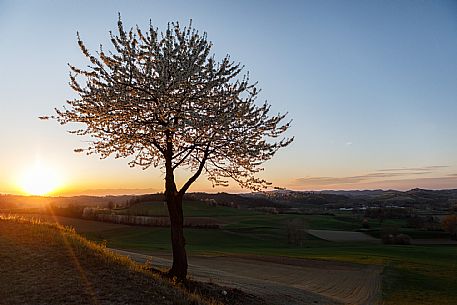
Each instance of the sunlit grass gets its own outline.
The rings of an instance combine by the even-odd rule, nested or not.
[[[138,264],[125,257],[114,253],[107,249],[104,244],[91,242],[79,235],[72,229],[55,224],[45,223],[34,219],[0,215],[0,268],[2,272],[0,284],[0,299],[6,304],[21,304],[25,303],[42,304],[62,304],[66,303],[79,304],[126,304],[219,304],[196,293],[189,292],[182,286],[165,279],[150,271],[143,265]]]

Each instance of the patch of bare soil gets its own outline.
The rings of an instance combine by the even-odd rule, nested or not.
[[[346,231],[324,230],[307,230],[308,233],[318,238],[330,241],[339,242],[361,242],[359,241],[368,242],[380,242],[380,240],[373,237],[367,234],[360,232]]]
[[[207,257],[199,256],[189,257],[189,270],[191,278],[199,281],[208,282],[244,291],[262,298],[266,304],[295,304],[299,305],[308,304],[338,304],[373,305],[379,302],[381,286],[381,276],[382,268],[378,266],[370,266],[336,262],[286,258],[260,257],[212,256]],[[171,259],[163,257],[152,257],[153,265],[160,268],[169,267]],[[115,250],[140,262],[144,262],[149,256],[130,252]]]

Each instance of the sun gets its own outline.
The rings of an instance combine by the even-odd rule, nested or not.
[[[50,168],[42,166],[41,164],[36,164],[35,166],[30,168],[26,170],[20,181],[20,186],[25,193],[32,195],[38,195],[40,196],[48,194],[56,190],[60,183],[59,179],[55,171]]]

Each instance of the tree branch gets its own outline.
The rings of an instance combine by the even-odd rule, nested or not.
[[[179,194],[177,195],[182,197],[189,188],[193,182],[195,182],[202,172],[204,168],[205,163],[208,158],[209,154],[209,150],[211,143],[212,142],[208,142],[207,146],[206,146],[204,154],[202,160],[201,160],[198,168],[194,175],[191,177],[189,179],[183,186],[178,193]]]
[[[186,152],[184,151],[188,150],[186,154],[182,157],[180,161],[176,162],[174,166],[173,164],[173,169],[175,169],[181,165],[186,160],[196,147],[196,145],[193,145],[188,148],[182,151],[182,152]],[[175,158],[174,156],[173,158]]]

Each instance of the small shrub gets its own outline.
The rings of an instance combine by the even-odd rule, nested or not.
[[[453,214],[454,215],[449,215],[447,216],[443,219],[441,224],[443,229],[451,235],[451,238],[456,239],[457,239],[457,215]]]
[[[297,246],[303,246],[305,242],[306,238],[306,227],[307,225],[305,220],[303,219],[293,219],[287,223],[287,238],[288,244],[289,244]]]
[[[405,234],[399,234],[395,236],[395,244],[406,245],[407,245],[411,244],[411,240],[410,236],[409,236]]]
[[[411,244],[411,239],[409,235],[403,234],[399,233],[401,234],[386,234],[382,235],[381,239],[384,244],[407,245]]]

